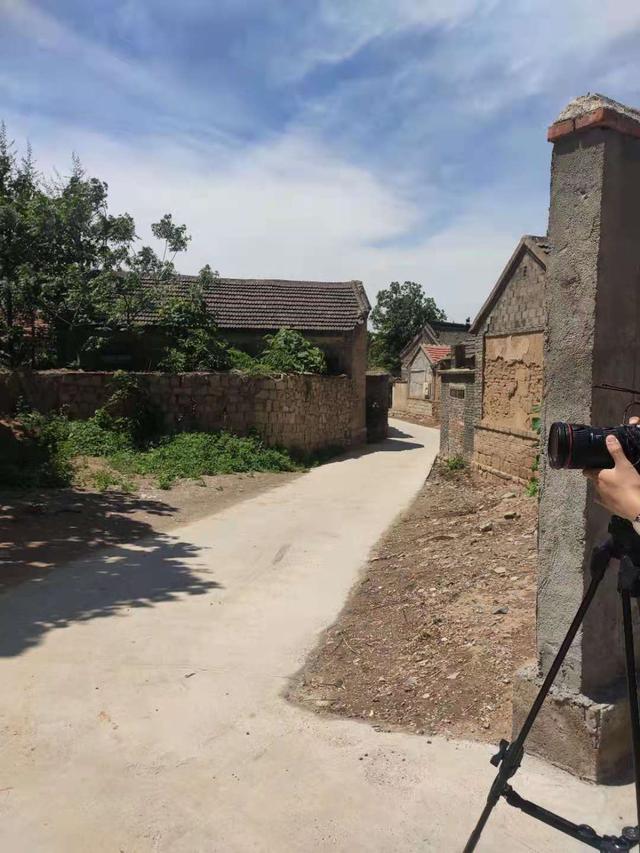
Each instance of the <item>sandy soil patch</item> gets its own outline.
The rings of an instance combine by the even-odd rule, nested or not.
[[[489,483],[465,471],[452,473],[437,465],[414,503],[379,543],[360,581],[353,590],[339,619],[324,635],[304,668],[291,685],[289,698],[319,712],[366,719],[384,730],[400,728],[426,734],[435,733],[493,741],[510,733],[512,675],[518,666],[534,655],[537,500],[504,483]]]

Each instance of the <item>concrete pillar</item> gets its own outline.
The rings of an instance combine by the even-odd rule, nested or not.
[[[630,395],[599,390],[596,386],[607,383],[637,388],[640,384],[640,113],[601,96],[585,96],[572,101],[550,128],[548,138],[553,144],[549,237],[552,249],[548,265],[546,291],[547,327],[545,345],[543,412],[544,437],[554,419],[602,425],[620,424]],[[620,606],[615,588],[616,573],[613,569],[605,580],[591,612],[565,663],[555,692],[534,729],[530,750],[584,777],[603,782],[625,779],[630,766]],[[609,515],[593,501],[592,488],[579,472],[552,472],[543,461],[543,484],[540,505],[537,629],[538,665],[519,672],[514,691],[514,729],[520,723],[540,680],[547,671],[589,581],[588,567],[591,547],[605,535]]]

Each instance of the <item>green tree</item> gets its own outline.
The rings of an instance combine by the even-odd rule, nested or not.
[[[139,246],[133,218],[129,214],[111,215],[108,209],[108,187],[102,180],[88,177],[74,154],[70,176],[46,182],[36,170],[30,148],[19,161],[4,125],[0,123],[0,362],[12,367],[25,364],[66,366],[78,362],[81,352],[88,348],[101,349],[118,334],[143,335],[146,323],[165,318],[178,345],[186,346],[187,327],[195,331],[189,341],[187,363],[202,362],[201,351],[211,343],[213,352],[221,349],[214,322],[207,311],[202,291],[217,274],[205,267],[192,292],[180,295],[172,285],[176,277],[174,261],[177,254],[186,250],[190,240],[186,226],[174,223],[170,213],[151,225],[153,236],[164,244],[159,255],[150,246]]]
[[[230,363],[229,347],[227,343],[220,335],[219,330],[211,313],[207,308],[205,295],[207,288],[213,284],[218,276],[217,272],[212,271],[210,266],[206,265],[200,272],[197,280],[190,284],[186,292],[179,295],[169,295],[161,301],[158,313],[160,323],[171,342],[167,347],[159,366],[171,372],[185,372],[228,369]]]
[[[46,253],[40,235],[47,217],[46,201],[38,185],[39,178],[35,169],[30,146],[23,160],[17,161],[13,145],[9,140],[4,123],[0,123],[0,360],[10,366],[35,361],[36,314],[34,308],[39,275],[42,271]]]
[[[409,341],[429,322],[446,320],[446,313],[437,306],[434,299],[425,295],[421,285],[415,282],[406,281],[402,284],[392,281],[389,287],[378,292],[376,304],[371,313],[371,322],[374,330],[370,340],[369,358],[371,366],[382,367],[394,373],[398,372],[400,367],[399,354]]]
[[[187,294],[184,307],[173,285],[176,280],[174,261],[177,254],[186,250],[190,239],[185,225],[174,224],[171,214],[165,214],[160,221],[151,225],[152,234],[163,243],[162,255],[158,255],[150,246],[135,249],[136,234],[132,218],[127,215],[114,218],[109,222],[109,241],[104,253],[101,271],[92,279],[90,289],[71,296],[72,303],[77,304],[95,332],[85,345],[93,349],[101,350],[117,335],[126,334],[130,340],[145,333],[145,327],[150,322],[157,323],[182,316],[193,316],[195,301]],[[82,303],[88,294],[89,312],[84,312]],[[204,302],[198,302],[201,311],[206,313]]]

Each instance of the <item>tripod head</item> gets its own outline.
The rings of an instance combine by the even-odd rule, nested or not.
[[[610,538],[611,556],[616,559],[620,559],[625,556],[629,558],[634,565],[640,567],[640,537],[635,531],[631,522],[618,516],[612,515],[608,529]]]

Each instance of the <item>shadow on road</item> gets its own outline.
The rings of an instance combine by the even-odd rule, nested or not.
[[[152,607],[160,603],[174,601],[185,595],[201,595],[221,586],[215,581],[201,578],[204,567],[198,567],[198,575],[194,575],[193,557],[198,555],[198,548],[166,534],[154,534],[139,544],[129,543],[97,551],[58,570],[47,577],[25,584],[19,589],[0,595],[0,657],[14,656],[39,643],[47,632],[54,629],[66,628],[72,623],[113,616],[123,617],[135,609]],[[91,654],[91,649],[79,650],[80,654]]]
[[[175,508],[166,502],[111,492],[100,494],[61,489],[24,493],[1,492],[0,498],[0,656],[13,656],[40,642],[44,634],[55,628],[64,628],[73,622],[124,614],[129,610],[174,600],[177,596],[202,594],[220,585],[193,574],[197,548],[170,535],[154,531],[152,524],[155,517],[173,515]]]
[[[0,592],[17,583],[41,579],[57,566],[62,565],[97,548],[133,541],[153,534],[152,521],[154,517],[172,516],[177,509],[168,503],[115,492],[86,492],[70,489],[30,490],[26,492],[3,490],[0,494]]]

